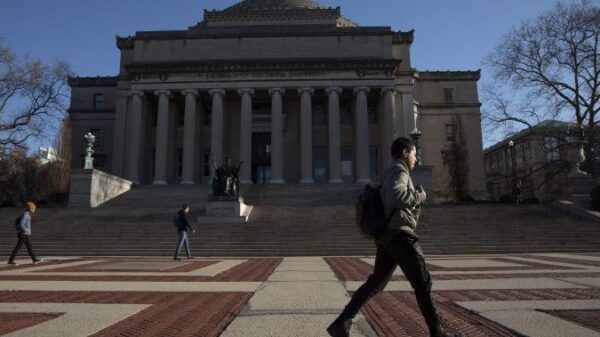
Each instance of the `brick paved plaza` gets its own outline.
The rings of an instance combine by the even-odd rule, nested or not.
[[[17,260],[18,266],[1,265],[0,273],[0,335],[13,336],[258,336],[327,336],[324,329],[347,302],[349,293],[355,291],[372,269],[373,257],[201,258],[178,261],[157,257],[46,257],[43,263],[33,265],[26,259]],[[451,330],[460,330],[471,336],[532,336],[541,337],[564,336],[580,337],[600,335],[600,253],[557,253],[553,254],[454,255],[428,256],[428,262],[434,281],[434,295],[444,320]],[[385,291],[374,298],[363,310],[352,331],[353,336],[428,336],[409,285],[398,270]]]

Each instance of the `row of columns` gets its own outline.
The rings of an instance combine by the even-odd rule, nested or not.
[[[355,96],[355,138],[354,136],[356,179],[358,183],[370,182],[369,161],[368,109],[367,98],[370,87],[356,87],[352,89]],[[328,99],[328,117],[329,183],[341,183],[341,146],[340,101],[341,87],[330,87],[325,89]],[[272,88],[268,90],[271,97],[271,184],[283,184],[283,97],[287,91],[283,88]],[[154,185],[167,184],[167,170],[169,119],[169,98],[172,93],[168,90],[158,90],[153,93],[158,97]],[[304,87],[296,89],[300,99],[300,119],[301,183],[313,183],[312,162],[312,96],[315,88]],[[198,90],[188,89],[181,91],[185,98],[182,184],[194,184],[194,149],[196,129],[196,105]],[[251,183],[252,139],[252,97],[255,89],[243,88],[238,90],[241,100],[240,141],[240,160],[244,162],[240,174],[240,182]],[[223,161],[223,103],[226,93],[224,89],[212,89],[208,91],[212,98],[211,151],[212,158],[217,164]],[[395,121],[397,87],[382,87],[383,103],[383,118],[380,122],[382,129],[382,149],[389,149],[393,140],[398,134],[399,124],[405,125],[406,121]],[[131,108],[129,146],[133,154],[141,152],[142,130],[142,91],[131,91]],[[133,182],[139,183],[140,156],[131,154],[128,175]],[[389,156],[383,155],[384,168],[392,164]],[[211,174],[214,174],[214,168],[211,164]]]

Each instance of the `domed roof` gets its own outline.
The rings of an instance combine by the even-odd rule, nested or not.
[[[278,9],[307,9],[328,8],[312,0],[244,0],[236,4],[225,9],[224,11],[238,11],[255,10]]]

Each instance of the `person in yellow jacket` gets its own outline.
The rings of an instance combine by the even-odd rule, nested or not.
[[[15,265],[15,259],[18,252],[24,243],[27,248],[28,252],[34,264],[42,261],[35,256],[31,243],[31,220],[33,215],[36,211],[37,207],[33,202],[26,202],[26,211],[18,219],[16,224],[18,241],[9,259],[8,264]]]

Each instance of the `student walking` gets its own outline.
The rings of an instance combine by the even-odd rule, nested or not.
[[[31,220],[32,216],[36,211],[36,205],[32,202],[26,202],[26,210],[16,221],[15,225],[16,225],[18,241],[8,261],[8,265],[16,265],[15,261],[14,261],[19,251],[24,243],[27,248],[28,252],[34,264],[43,261],[37,258],[34,253],[31,242]]]
[[[187,219],[187,215],[189,214],[190,208],[189,204],[184,204],[180,210],[177,213],[174,220],[174,223],[177,228],[179,237],[173,260],[180,260],[179,256],[179,252],[182,246],[185,246],[187,256],[188,260],[193,258],[189,247],[189,240],[187,235],[187,231],[190,230],[195,234],[195,230],[192,228]]]
[[[427,196],[425,192],[420,186],[415,189],[410,176],[410,171],[414,168],[416,161],[416,144],[408,138],[401,137],[392,142],[391,153],[394,163],[385,175],[381,190],[384,209],[386,218],[391,216],[390,220],[384,233],[375,240],[377,251],[373,273],[369,276],[367,281],[355,292],[350,301],[339,316],[327,329],[328,333],[333,337],[348,337],[352,320],[366,302],[379,292],[383,290],[391,278],[398,265],[413,288],[419,308],[426,321],[431,337],[440,337],[465,336],[461,334],[450,334],[444,330],[436,309],[431,293],[432,281],[426,266],[425,259],[419,243],[419,237],[415,234],[421,207],[425,201]]]

